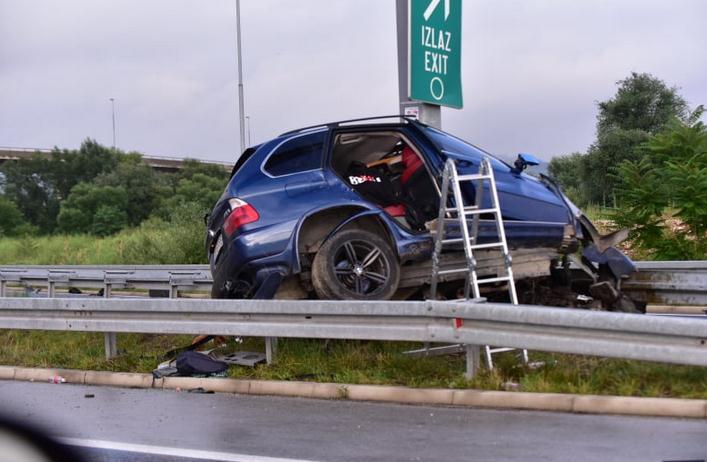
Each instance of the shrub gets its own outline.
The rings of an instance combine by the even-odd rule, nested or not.
[[[618,168],[619,190],[621,206],[612,218],[619,227],[631,228],[631,236],[638,247],[649,252],[657,259],[705,259],[707,254],[707,127],[698,120],[703,110],[701,105],[686,122],[675,119],[670,123],[665,131],[653,136],[642,148],[644,155],[639,160],[622,162]]]

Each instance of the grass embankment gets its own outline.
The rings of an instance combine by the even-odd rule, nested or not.
[[[205,263],[205,253],[202,245],[204,233],[203,223],[193,221],[177,226],[161,220],[147,220],[138,228],[125,230],[113,236],[102,238],[90,235],[60,235],[13,238],[0,238],[0,264],[49,265],[100,265],[123,264],[172,264]]]
[[[276,366],[260,365],[254,368],[231,366],[229,372],[231,377],[252,379],[295,380],[359,384],[380,384],[429,387],[474,388],[493,390],[514,389],[522,391],[658,397],[707,398],[707,368],[657,364],[641,362],[531,352],[531,361],[544,361],[545,365],[536,369],[525,368],[510,352],[496,357],[496,371],[483,370],[472,382],[463,379],[464,359],[461,355],[427,358],[411,358],[401,354],[405,349],[420,348],[420,344],[349,341],[332,341],[327,345],[321,340],[280,339]],[[104,357],[102,334],[59,332],[0,331],[0,364],[35,367],[50,367],[149,373],[162,360],[161,355],[172,348],[188,344],[189,336],[175,336],[118,334],[118,344],[121,356],[108,362]],[[263,340],[250,338],[242,344],[229,343],[229,350],[264,351]]]

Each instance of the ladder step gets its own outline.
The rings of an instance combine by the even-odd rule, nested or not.
[[[469,269],[465,267],[465,268],[454,269],[444,270],[438,271],[438,275],[452,274],[464,272],[469,272]]]
[[[497,248],[503,247],[504,244],[501,242],[494,242],[496,243],[474,244],[470,245],[470,249],[474,250],[478,249]],[[462,243],[464,242],[464,238],[452,238],[448,239],[443,239],[442,242],[443,245],[449,244]]]
[[[470,181],[477,180],[490,179],[492,175],[486,174],[469,174],[467,175],[459,175],[458,178],[459,181]]]
[[[501,212],[496,208],[481,209],[474,206],[468,206],[463,208],[463,213],[466,215],[480,214],[487,213],[495,213],[497,214]],[[446,207],[444,210],[445,213],[458,213],[457,207]],[[456,221],[459,219],[452,219]]]
[[[498,210],[495,208],[490,208],[486,209],[464,209],[464,215],[474,215],[488,213],[498,213]]]
[[[512,279],[508,276],[505,276],[501,277],[480,279],[476,280],[478,284],[482,284],[507,281],[505,282],[507,282],[511,280]]]
[[[504,242],[496,242],[494,243],[476,244],[470,245],[471,250],[480,249],[503,247],[504,246]]]

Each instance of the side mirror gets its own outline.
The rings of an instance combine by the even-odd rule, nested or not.
[[[530,154],[524,153],[519,153],[514,165],[516,171],[521,172],[529,166],[539,165],[541,161],[534,156]]]

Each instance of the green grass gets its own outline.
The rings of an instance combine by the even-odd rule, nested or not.
[[[698,398],[707,399],[707,368],[659,364],[654,363],[531,352],[531,361],[544,361],[544,367],[531,369],[518,362],[511,352],[497,357],[497,367],[494,371],[482,370],[478,377],[470,381],[463,379],[464,359],[461,355],[426,358],[411,358],[400,353],[408,349],[419,348],[420,344],[383,342],[335,341],[280,339],[276,365],[260,365],[254,368],[230,366],[229,375],[236,378],[344,383],[401,385],[413,387],[440,387],[502,390],[507,382],[518,383],[519,391],[635,396]],[[149,373],[162,360],[161,355],[175,347],[187,344],[190,338],[185,336],[118,334],[119,357],[109,361],[104,359],[103,334],[6,330],[0,332],[0,364],[33,367],[50,367]],[[248,338],[243,344],[229,343],[228,350],[265,351],[262,339]]]
[[[591,221],[604,220],[611,220],[611,215],[615,210],[615,209],[603,207],[596,205],[589,205],[581,210],[585,213],[585,214]]]
[[[204,229],[203,223],[193,222],[178,226],[173,226],[161,220],[148,220],[137,228],[125,230],[113,236],[102,238],[90,235],[57,235],[14,238],[0,238],[0,264],[55,265],[164,264],[197,263],[205,263],[205,252],[202,245]]]

